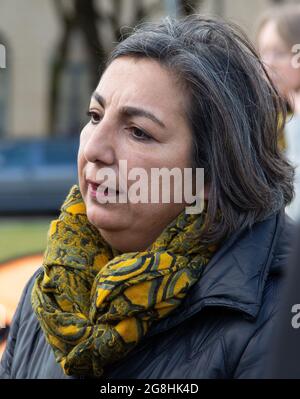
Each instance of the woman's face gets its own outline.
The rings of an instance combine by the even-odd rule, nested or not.
[[[271,77],[277,87],[283,96],[288,97],[291,92],[299,90],[300,86],[300,72],[299,68],[295,68],[292,63],[292,58],[294,55],[291,48],[281,38],[275,21],[269,20],[262,28],[258,36],[258,48],[262,59],[269,71]]]
[[[162,231],[186,206],[186,202],[178,203],[172,202],[173,190],[171,189],[170,203],[118,203],[99,203],[95,195],[98,172],[103,168],[111,168],[117,175],[117,190],[120,186],[118,181],[119,161],[127,161],[128,174],[132,168],[143,168],[150,178],[152,168],[180,168],[191,167],[191,157],[192,135],[185,117],[187,98],[173,74],[152,60],[121,57],[112,62],[103,75],[91,99],[89,110],[92,119],[84,128],[81,133],[78,161],[79,185],[87,210],[87,217],[92,224],[97,227],[103,237],[112,247],[124,252],[144,250],[157,238]],[[137,180],[128,180],[127,184],[128,190]]]

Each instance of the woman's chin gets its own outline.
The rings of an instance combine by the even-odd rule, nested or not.
[[[123,218],[115,207],[113,208],[108,205],[102,204],[86,203],[87,213],[87,217],[90,223],[94,225],[98,229],[108,230],[112,230],[116,231],[117,230],[124,229],[124,215]]]

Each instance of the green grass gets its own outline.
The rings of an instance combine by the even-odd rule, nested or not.
[[[0,222],[0,262],[13,258],[24,255],[43,252],[45,248],[50,219],[25,220],[14,220],[2,219]]]

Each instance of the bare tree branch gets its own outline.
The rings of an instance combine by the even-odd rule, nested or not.
[[[180,14],[184,16],[187,16],[193,14],[197,12],[197,9],[203,1],[204,0],[180,0],[179,3]]]
[[[96,8],[94,0],[72,0],[73,9],[71,13],[64,5],[64,0],[54,0],[53,3],[58,17],[62,26],[62,34],[59,41],[54,62],[52,68],[50,78],[49,109],[49,128],[51,133],[54,133],[55,122],[57,119],[57,107],[59,95],[59,90],[61,90],[61,80],[63,71],[66,65],[70,43],[70,39],[73,34],[77,30],[82,34],[88,55],[89,59],[91,82],[91,89],[96,86],[102,71],[103,66],[102,63],[106,58],[104,38],[100,35],[98,27],[103,21],[107,21],[110,25],[116,42],[122,40],[121,27],[123,4],[122,2],[127,0],[113,0],[113,13],[106,15]],[[132,26],[144,20],[147,15],[147,9],[142,0],[135,0],[133,3],[132,18]]]
[[[50,135],[54,134],[54,127],[56,119],[58,99],[60,87],[62,73],[65,66],[67,57],[71,34],[75,26],[75,18],[70,16],[66,14],[62,4],[62,0],[55,0],[54,3],[55,6],[60,19],[63,26],[62,33],[55,56],[50,73],[50,82],[49,105],[48,123],[49,127]]]
[[[95,7],[94,0],[75,0],[75,9],[77,24],[79,28],[82,33],[85,40],[87,50],[89,55],[91,68],[91,85],[95,86],[99,79],[100,75],[102,71],[102,67],[101,63],[105,58],[105,52],[98,32],[97,25],[99,20],[99,16]]]

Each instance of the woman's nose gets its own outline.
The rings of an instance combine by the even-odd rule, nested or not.
[[[99,162],[110,165],[114,163],[116,155],[115,154],[115,148],[114,139],[112,131],[108,131],[108,127],[102,126],[99,126],[102,124],[97,125],[89,135],[84,145],[84,155],[87,161],[94,163]]]

